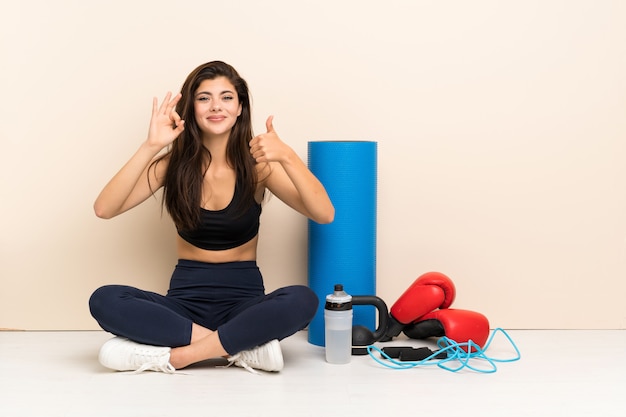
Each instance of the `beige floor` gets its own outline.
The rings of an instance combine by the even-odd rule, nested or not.
[[[306,332],[301,332],[281,342],[286,364],[285,369],[277,374],[254,375],[240,368],[222,368],[211,362],[193,366],[177,376],[151,372],[135,375],[111,372],[101,367],[97,361],[98,348],[111,336],[103,332],[0,332],[0,417],[32,416],[134,416],[278,416],[626,416],[626,331],[517,331],[508,332],[521,351],[521,361],[498,364],[496,373],[482,374],[467,370],[455,373],[432,367],[394,370],[383,367],[368,356],[354,357],[350,365],[332,365],[325,363],[323,349],[307,343]],[[487,353],[491,357],[512,357],[514,352],[504,337],[496,337]],[[396,340],[387,345],[433,346],[431,342]]]

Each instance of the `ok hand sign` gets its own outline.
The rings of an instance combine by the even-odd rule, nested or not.
[[[184,122],[175,110],[176,105],[182,96],[180,93],[172,98],[172,94],[168,92],[159,108],[157,97],[153,98],[152,114],[148,134],[148,142],[156,147],[163,148],[172,143],[180,134],[184,129]]]

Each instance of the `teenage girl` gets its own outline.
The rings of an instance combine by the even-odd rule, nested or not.
[[[117,370],[150,370],[170,372],[206,359],[225,357],[237,366],[273,371],[282,370],[283,362],[279,341],[306,327],[317,310],[318,300],[314,292],[304,285],[290,286],[265,294],[262,276],[256,264],[259,222],[264,197],[268,191],[295,210],[318,223],[333,222],[334,208],[323,186],[292,149],[282,141],[274,129],[271,115],[266,122],[266,132],[257,136],[252,133],[250,100],[247,84],[232,66],[218,60],[201,65],[191,72],[177,95],[167,94],[160,105],[154,98],[148,136],[130,159],[102,190],[94,205],[96,215],[107,220],[139,205],[163,187],[163,203],[175,224],[178,262],[174,269],[167,294],[162,295],[127,286],[111,285],[98,288],[89,299],[90,312],[103,329],[117,336],[104,344],[98,357],[104,366]]]

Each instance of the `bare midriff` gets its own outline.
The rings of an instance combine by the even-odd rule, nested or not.
[[[252,261],[256,260],[257,247],[258,239],[258,235],[249,241],[235,248],[223,250],[206,250],[195,246],[187,242],[178,235],[176,235],[178,259],[184,259],[209,263],[220,263],[244,261]]]

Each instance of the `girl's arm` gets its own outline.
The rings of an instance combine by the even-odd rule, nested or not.
[[[267,175],[265,182],[266,187],[281,200],[294,209],[316,222],[323,224],[332,222],[334,218],[334,208],[324,187],[321,183],[311,172],[304,163],[290,147],[280,140],[273,127],[273,116],[269,116],[266,123],[267,132],[254,138],[250,143],[250,152],[258,163],[267,163],[266,167],[270,169],[268,174],[265,169],[261,175]]]
[[[153,101],[152,116],[147,140],[143,143],[132,157],[106,185],[97,198],[94,204],[94,211],[98,217],[108,219],[116,216],[134,207],[144,201],[161,187],[168,161],[164,160],[155,165],[150,165],[159,152],[171,143],[184,129],[184,122],[174,110],[175,105],[180,99],[180,94],[172,98],[169,92],[159,108],[156,97]]]

